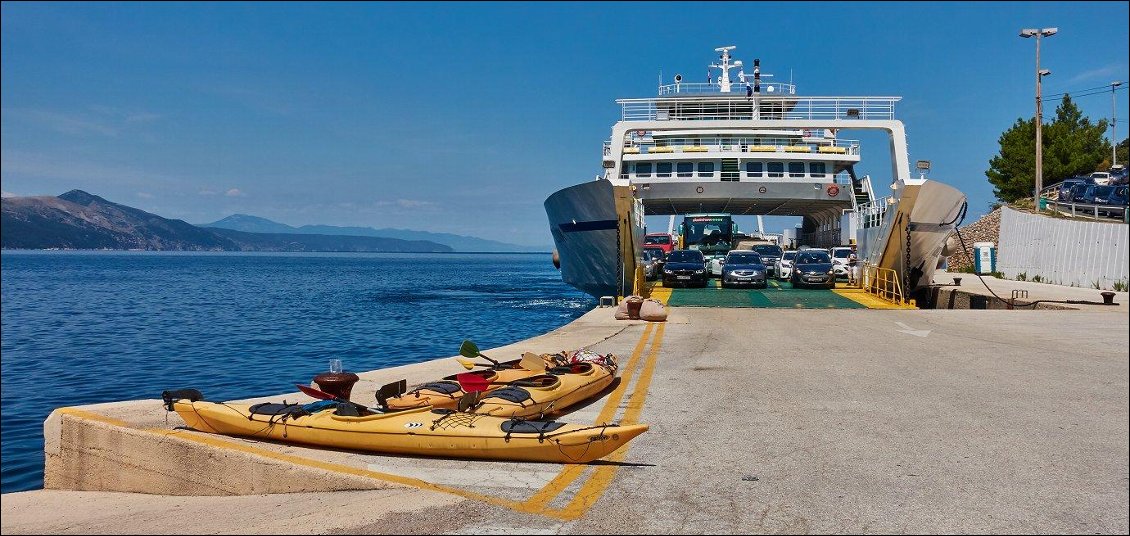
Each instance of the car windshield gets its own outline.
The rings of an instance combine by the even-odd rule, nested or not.
[[[687,263],[704,263],[704,258],[701,252],[694,250],[681,250],[679,251],[675,251],[668,255],[667,261],[670,263],[676,263],[680,262]]]
[[[783,256],[783,260],[793,260],[796,256],[796,252],[794,251],[787,251],[789,252],[785,252]]]
[[[830,263],[830,257],[826,252],[820,251],[806,251],[799,254],[797,258],[797,264],[811,264]]]
[[[725,262],[728,264],[762,264],[761,257],[755,253],[742,253],[738,254],[729,254]]]
[[[845,259],[849,257],[851,250],[849,249],[838,249],[833,251],[833,256],[836,258]]]
[[[651,248],[645,248],[644,251],[644,259],[659,259],[663,257],[663,253],[662,250]]]
[[[757,245],[753,247],[753,251],[757,252],[758,254],[772,256],[781,256],[782,250],[779,246],[773,245]]]
[[[666,235],[660,236],[645,236],[644,244],[656,244],[664,245],[671,244],[670,237]]]

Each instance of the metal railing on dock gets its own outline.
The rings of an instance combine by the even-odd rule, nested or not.
[[[897,271],[868,264],[865,264],[860,282],[862,289],[879,298],[897,305],[914,305],[911,301],[906,300]]]

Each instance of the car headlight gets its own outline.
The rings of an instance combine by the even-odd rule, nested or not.
[[[699,269],[694,273],[699,274],[705,273],[706,270],[704,269]]]
[[[666,269],[663,270],[664,274],[665,274],[669,275],[674,273],[672,270],[664,268]]]
[[[834,274],[834,270],[829,270],[828,272],[827,270],[827,275],[832,275]]]

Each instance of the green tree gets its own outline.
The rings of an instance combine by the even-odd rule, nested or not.
[[[1111,146],[1104,136],[1107,126],[1105,119],[1092,124],[1066,94],[1056,110],[1054,121],[1043,127],[1043,182],[1045,186],[1073,176],[1090,173],[1110,156]],[[994,187],[994,195],[1002,201],[1011,203],[1023,198],[1031,197],[1034,189],[1035,161],[1035,121],[1018,119],[1016,123],[999,137],[1000,153],[990,160],[990,169],[985,172],[989,181]]]
[[[1128,160],[1130,160],[1130,138],[1124,138],[1116,147],[1116,155],[1118,163],[1124,166],[1128,164]]]

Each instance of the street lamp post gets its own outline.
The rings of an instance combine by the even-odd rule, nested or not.
[[[1058,32],[1058,28],[1045,28],[1041,29],[1022,29],[1019,35],[1025,38],[1036,37],[1036,115],[1035,119],[1036,127],[1036,158],[1035,181],[1035,193],[1034,202],[1036,211],[1040,211],[1040,198],[1042,187],[1042,113],[1041,82],[1043,77],[1051,74],[1051,70],[1040,69],[1040,37],[1053,35]]]
[[[1112,89],[1112,114],[1111,129],[1112,151],[1112,167],[1117,165],[1116,155],[1117,153],[1117,144],[1118,144],[1116,132],[1117,118],[1115,92],[1116,88],[1123,83],[1120,81],[1115,81],[1110,84]]]

